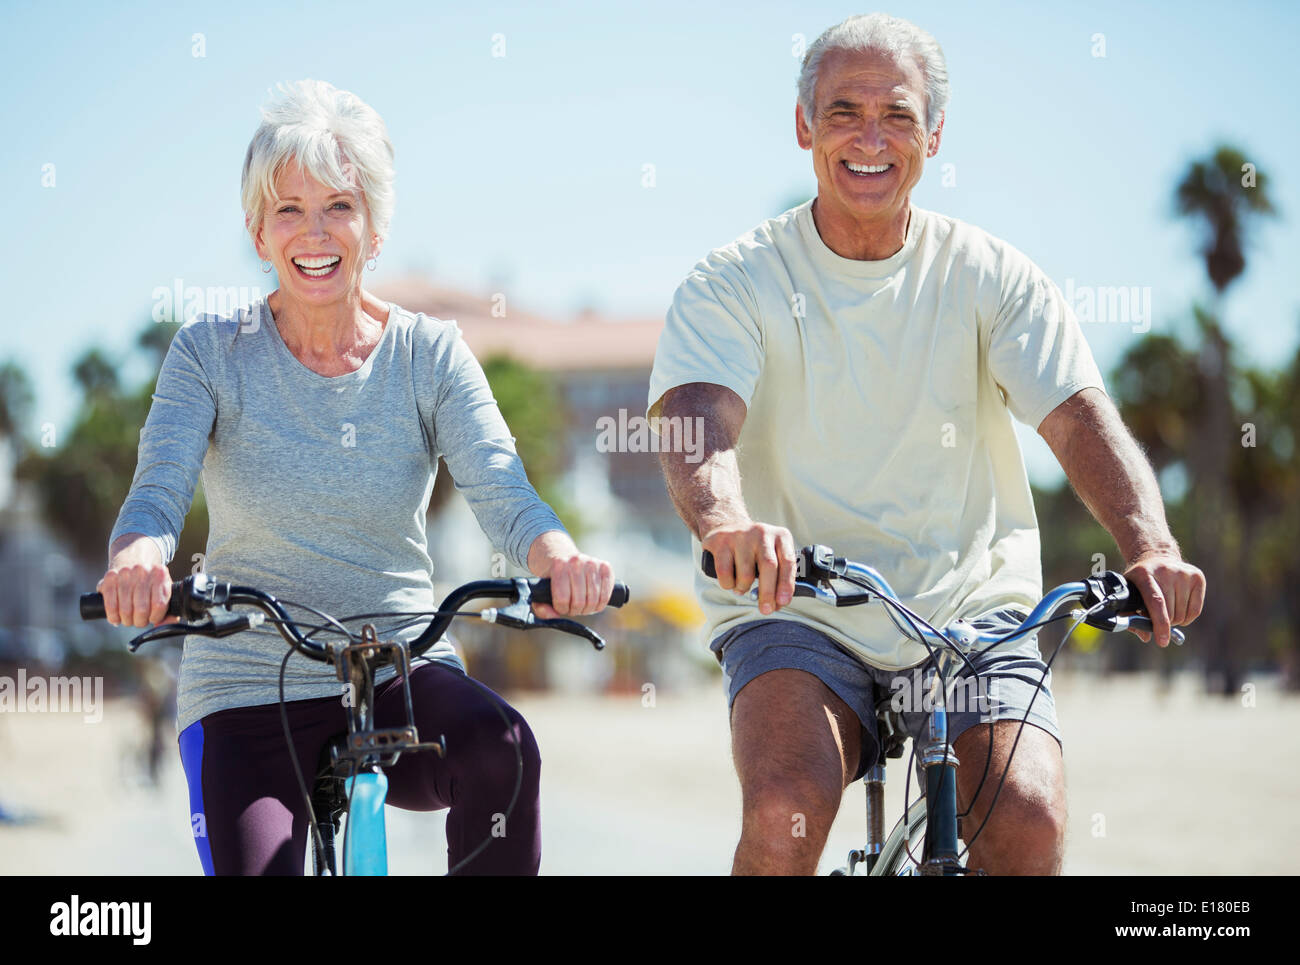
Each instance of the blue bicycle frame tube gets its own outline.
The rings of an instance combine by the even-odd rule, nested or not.
[[[344,873],[348,876],[387,876],[387,857],[384,809],[389,781],[382,770],[376,768],[355,775],[348,783],[350,791],[344,854]]]
[[[1050,591],[1024,620],[1020,627],[1011,632],[982,631],[977,633],[974,642],[984,644],[992,644],[1018,637],[1053,614],[1066,601],[1083,599],[1088,587],[1082,582],[1070,582],[1062,585]],[[847,575],[871,584],[877,594],[899,602],[899,598],[887,581],[875,568],[849,561],[845,569]],[[931,643],[940,646],[948,646],[948,640],[924,627],[913,628],[903,623],[893,610],[888,609],[890,617],[906,636],[915,639],[918,632]]]

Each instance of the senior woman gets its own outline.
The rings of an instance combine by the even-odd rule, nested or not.
[[[202,316],[180,327],[168,351],[141,437],[136,475],[110,537],[109,566],[99,586],[110,623],[140,627],[165,621],[171,581],[168,569],[201,470],[211,520],[204,568],[215,576],[338,613],[435,609],[424,520],[440,454],[487,535],[516,564],[553,581],[553,606],[536,606],[540,616],[594,614],[608,602],[614,579],[610,564],[582,554],[530,484],[482,371],[455,326],[381,301],[362,287],[363,270],[379,256],[393,211],[393,152],[382,118],[356,96],[318,81],[282,86],[248,147],[241,184],[245,222],[265,269],[276,268],[279,288],[231,317]],[[278,676],[286,646],[276,633],[247,632],[223,639],[188,638],[178,681],[178,728],[198,851],[207,874],[302,874],[309,823],[280,722]],[[507,706],[509,726],[485,689],[469,679],[449,642],[444,639],[410,675],[419,732],[445,735],[452,754],[407,754],[389,773],[389,803],[411,811],[447,809],[448,861],[452,867],[487,839],[492,842],[463,868],[468,873],[536,873],[539,866],[539,753],[527,723]],[[285,673],[285,696],[298,762],[310,774],[327,739],[347,728],[338,681],[297,654]],[[404,719],[400,681],[390,667],[376,682],[376,723],[382,728]],[[523,753],[523,783],[507,829],[499,827],[517,779],[516,744]]]

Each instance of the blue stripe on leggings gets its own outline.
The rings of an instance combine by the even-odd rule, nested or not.
[[[196,721],[184,730],[179,737],[180,753],[189,791],[190,807],[190,822],[199,856],[205,875],[214,876],[210,842],[203,802],[202,779],[202,763],[204,738],[201,721]]]

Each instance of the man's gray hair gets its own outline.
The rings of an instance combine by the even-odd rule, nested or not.
[[[821,63],[826,54],[835,50],[884,52],[897,56],[911,56],[917,60],[925,80],[927,129],[931,134],[937,129],[945,111],[949,96],[949,84],[946,63],[941,47],[931,34],[909,21],[879,13],[851,17],[823,32],[806,52],[798,81],[798,99],[806,121],[811,124],[814,115],[816,86]]]
[[[386,239],[394,208],[394,151],[381,116],[358,97],[322,81],[304,80],[278,86],[278,95],[262,110],[263,122],[256,131],[246,153],[241,184],[241,201],[252,234],[262,223],[267,199],[276,200],[274,181],[285,165],[295,160],[305,172],[323,184],[340,191],[360,190],[367,210],[369,229]]]

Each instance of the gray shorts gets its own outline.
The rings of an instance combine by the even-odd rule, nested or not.
[[[808,625],[788,620],[762,619],[734,627],[713,640],[710,647],[722,666],[729,707],[746,684],[764,673],[779,669],[799,669],[817,677],[855,712],[862,726],[861,754],[857,780],[880,756],[876,711],[879,701],[890,699],[902,711],[905,730],[914,738],[922,733],[929,715],[925,711],[921,669],[887,670],[869,666],[825,634]],[[976,646],[971,661],[979,675],[978,681],[961,680],[948,703],[950,741],[974,725],[1007,719],[1029,721],[1062,743],[1047,672],[1034,635],[1026,635],[1004,644]],[[1027,614],[1020,609],[1004,609],[983,614],[970,621],[977,629],[1007,632],[1019,626]]]

